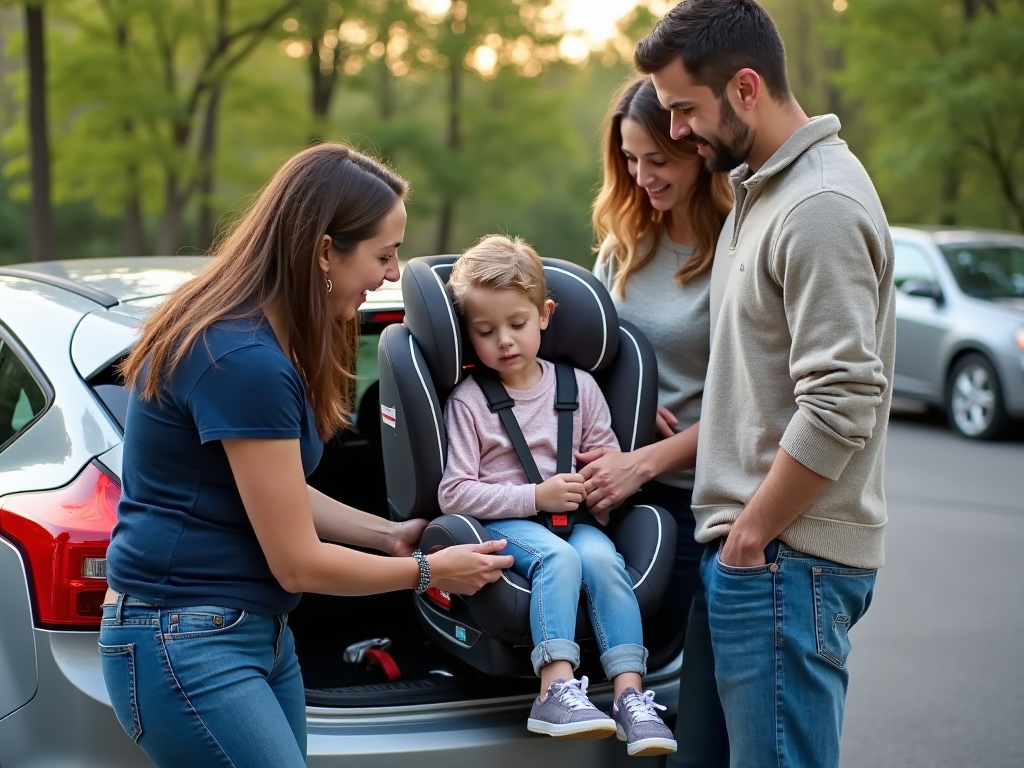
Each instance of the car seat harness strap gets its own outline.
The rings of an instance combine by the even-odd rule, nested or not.
[[[472,374],[487,399],[489,410],[498,415],[530,483],[538,485],[544,481],[541,475],[513,411],[515,403],[495,372],[483,366],[478,366]],[[556,391],[554,407],[557,412],[557,441],[556,474],[571,473],[573,461],[573,413],[579,408],[577,383],[573,367],[564,363],[555,363]],[[561,537],[569,537],[574,523],[574,512],[556,513],[538,512],[538,516],[548,529]]]

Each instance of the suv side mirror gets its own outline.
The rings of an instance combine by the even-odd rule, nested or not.
[[[940,287],[936,282],[923,280],[908,280],[902,284],[900,288],[906,295],[933,299],[938,306],[944,304],[944,296]]]

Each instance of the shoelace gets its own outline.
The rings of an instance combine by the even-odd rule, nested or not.
[[[655,694],[653,690],[648,690],[641,694],[634,693],[629,695],[625,698],[624,703],[633,721],[638,722],[659,721],[661,720],[655,709],[665,710],[668,708],[654,702]]]
[[[583,676],[580,680],[573,679],[562,684],[557,694],[558,700],[567,706],[570,710],[589,709],[593,707],[586,695],[586,693],[589,681],[587,676]]]

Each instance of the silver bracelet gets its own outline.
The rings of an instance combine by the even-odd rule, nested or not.
[[[420,572],[419,581],[415,589],[415,593],[419,595],[424,593],[429,587],[431,578],[429,562],[421,550],[417,549],[411,555],[418,561]]]

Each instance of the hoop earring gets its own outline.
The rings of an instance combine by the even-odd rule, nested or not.
[[[327,291],[329,294],[332,290],[333,286],[332,282],[329,277],[326,280],[327,287]]]

